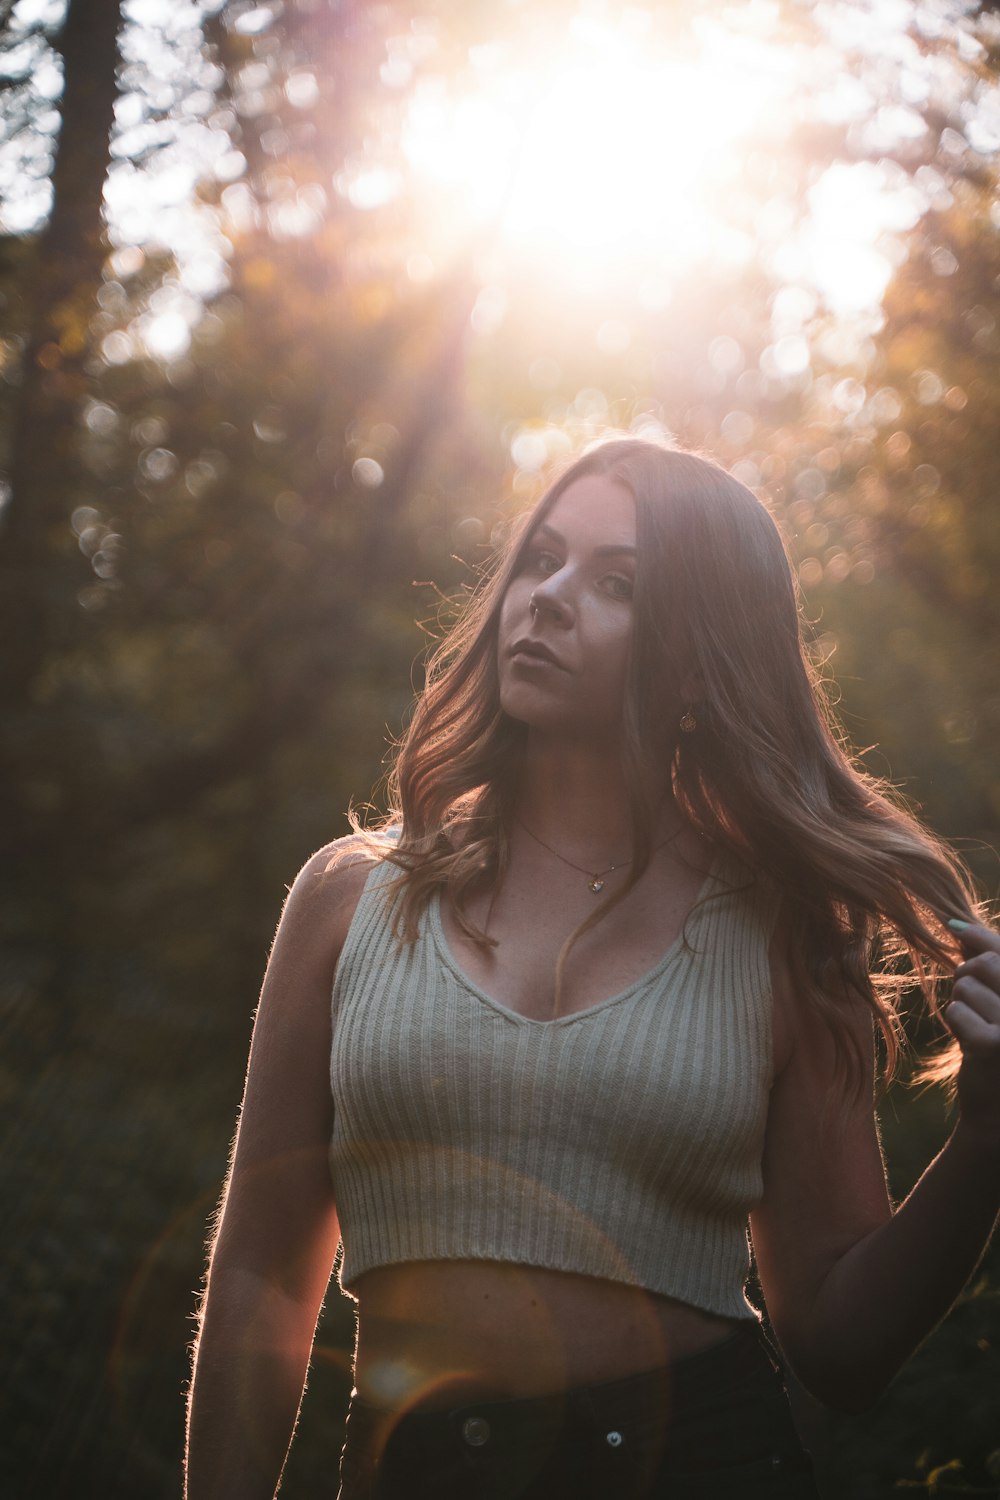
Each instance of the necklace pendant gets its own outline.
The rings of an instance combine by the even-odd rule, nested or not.
[[[603,879],[596,876],[589,881],[589,889],[595,894],[599,894],[604,888],[605,883]]]

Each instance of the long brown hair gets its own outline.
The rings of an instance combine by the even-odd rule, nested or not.
[[[500,710],[497,656],[499,613],[509,581],[517,574],[533,531],[567,488],[584,475],[602,475],[628,488],[636,505],[637,549],[633,628],[624,710],[623,767],[631,802],[634,861],[620,900],[648,867],[653,819],[648,790],[654,771],[690,825],[781,891],[792,977],[802,998],[831,1028],[844,1081],[859,1087],[863,1063],[844,1009],[852,997],[870,1005],[885,1040],[885,1078],[894,1073],[902,1041],[901,1008],[907,990],[918,984],[930,1011],[937,1012],[939,980],[954,968],[959,947],[944,923],[975,916],[976,900],[969,875],[955,853],[916,821],[891,790],[853,760],[803,641],[795,581],[779,531],[763,502],[712,460],[639,438],[616,438],[591,448],[567,467],[522,521],[427,666],[426,684],[397,754],[389,784],[394,840],[360,831],[371,849],[400,867],[399,932],[409,939],[434,888],[444,889],[465,932],[477,942],[490,943],[464,912],[464,900],[475,881],[500,879],[505,869],[524,730]],[[676,729],[685,681],[699,681],[696,732],[682,736]],[[948,1080],[958,1070],[958,1045],[950,1044],[925,1064],[921,1077]]]

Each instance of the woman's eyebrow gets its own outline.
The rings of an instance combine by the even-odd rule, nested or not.
[[[623,554],[635,556],[637,551],[636,545],[625,543],[609,543],[593,548],[594,556],[603,556]],[[565,548],[565,538],[557,529],[546,522],[542,522],[533,534],[535,538],[542,537],[553,541]]]

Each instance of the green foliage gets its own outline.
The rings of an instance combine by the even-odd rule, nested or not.
[[[900,1493],[997,1495],[1000,1491],[996,1399],[1000,1384],[1000,1243],[993,1244],[949,1316],[920,1347],[873,1410],[858,1416],[840,1416],[806,1407],[804,1424],[811,1440],[825,1495],[861,1500],[877,1500]],[[947,1136],[950,1116],[939,1093],[927,1090],[915,1093],[901,1084],[892,1090],[881,1110],[882,1135],[892,1194],[897,1203],[907,1194]]]
[[[996,1417],[1000,1372],[1000,1259],[996,1245],[950,1315],[906,1365],[876,1409],[860,1417],[827,1419],[817,1448],[826,1492],[859,1500],[877,1500],[894,1493],[997,1495],[1000,1491],[1000,1473]]]
[[[886,297],[885,319],[862,379],[814,387],[810,404],[824,425],[823,471],[817,475],[815,438],[799,429],[788,444],[791,503],[787,509],[808,611],[815,621],[818,646],[837,681],[842,715],[856,744],[879,744],[872,768],[897,780],[940,830],[959,843],[988,894],[997,887],[1000,805],[995,750],[1000,725],[1000,611],[989,583],[1000,563],[1000,536],[992,470],[1000,390],[992,374],[1000,308],[995,273],[1000,232],[990,213],[991,192],[967,183],[956,184],[951,208],[927,216],[911,238],[908,255]],[[803,475],[810,481],[806,499],[794,497]]]

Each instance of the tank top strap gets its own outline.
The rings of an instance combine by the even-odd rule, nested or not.
[[[393,931],[393,909],[396,895],[390,887],[401,872],[389,859],[376,859],[367,874],[338,959],[331,997],[332,1013],[335,1020],[343,993],[348,990],[360,966],[386,962],[389,946],[396,947],[398,942]]]

